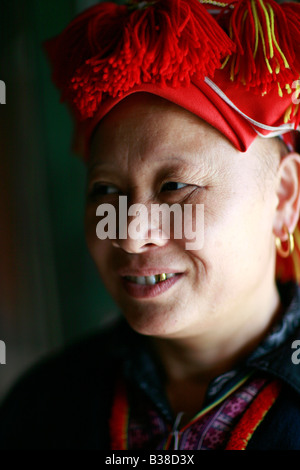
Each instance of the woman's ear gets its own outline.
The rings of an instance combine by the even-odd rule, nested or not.
[[[300,155],[297,153],[289,153],[280,162],[277,172],[277,184],[276,193],[278,201],[274,223],[273,230],[274,235],[284,241],[286,241],[288,236],[284,228],[285,225],[289,232],[293,233],[298,223],[300,208]]]

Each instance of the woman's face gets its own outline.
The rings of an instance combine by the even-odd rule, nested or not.
[[[275,288],[274,275],[275,251],[274,247],[273,222],[277,204],[274,176],[268,180],[262,176],[261,147],[266,144],[257,139],[246,153],[240,153],[217,131],[192,114],[160,98],[144,94],[135,94],[118,104],[101,122],[93,138],[88,171],[86,218],[86,233],[88,246],[105,286],[120,308],[132,328],[143,334],[166,338],[181,338],[195,336],[217,328],[238,329],[241,325],[256,319],[272,300]],[[140,239],[131,238],[115,240],[99,240],[96,234],[96,226],[100,219],[96,214],[97,207],[105,202],[118,208],[119,195],[127,196],[128,209],[132,204],[143,204],[150,210],[151,204],[204,204],[204,241],[202,249],[186,250],[187,239],[175,239],[171,232],[170,239],[163,239],[157,227],[152,227],[151,237],[145,224],[140,226]],[[179,274],[158,287],[143,287],[124,279],[124,275],[141,276],[165,273]]]

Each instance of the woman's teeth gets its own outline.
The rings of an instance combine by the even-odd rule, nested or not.
[[[126,276],[125,278],[137,284],[146,285],[154,285],[165,280],[175,276],[175,273],[161,273],[163,274],[159,274],[150,276]]]

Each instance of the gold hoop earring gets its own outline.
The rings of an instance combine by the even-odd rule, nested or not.
[[[278,253],[281,257],[286,258],[290,256],[293,253],[294,249],[294,238],[293,234],[290,233],[285,225],[282,227],[288,236],[287,244],[287,248],[283,250],[281,238],[277,237],[275,238],[275,242]]]

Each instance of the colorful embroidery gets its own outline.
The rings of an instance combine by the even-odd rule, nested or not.
[[[275,401],[280,391],[280,387],[277,381],[270,382],[264,377],[247,378],[238,387],[236,386],[220,400],[201,411],[189,424],[179,429],[180,422],[173,427],[165,421],[149,399],[139,392],[139,397],[135,396],[129,408],[124,385],[118,384],[110,422],[111,428],[112,450],[135,449],[151,449],[155,450],[164,449],[196,450],[237,449],[244,449],[253,433]]]

